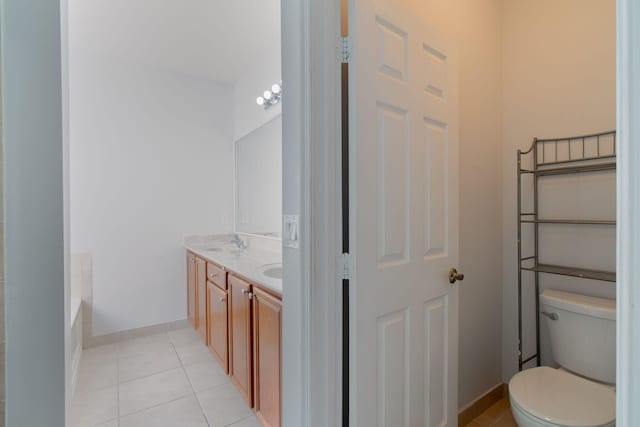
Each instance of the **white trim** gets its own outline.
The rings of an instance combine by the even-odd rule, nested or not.
[[[312,313],[310,330],[313,337],[311,348],[312,384],[310,426],[341,426],[342,380],[342,320],[342,281],[340,277],[338,259],[342,254],[341,155],[341,63],[335,52],[340,38],[341,0],[329,0],[321,2],[312,2],[311,14],[314,18],[311,24],[313,43],[311,47],[312,83],[311,162],[310,173],[312,178],[311,195],[313,264],[311,270],[313,295],[311,303]]]
[[[6,426],[63,426],[65,422],[65,400],[68,396],[68,347],[65,341],[69,333],[69,306],[65,298],[69,289],[68,272],[68,216],[65,165],[67,152],[65,122],[66,116],[62,91],[65,86],[63,62],[65,35],[61,31],[61,11],[65,12],[65,0],[40,1],[2,0],[1,5],[2,79],[3,171],[5,226],[4,244],[5,250],[6,386]]]
[[[308,367],[309,313],[308,306],[310,283],[307,274],[310,256],[309,246],[308,219],[309,212],[304,197],[309,194],[306,190],[306,160],[305,149],[309,144],[309,78],[310,70],[308,58],[309,30],[308,0],[283,0],[282,5],[282,79],[287,88],[287,95],[282,104],[283,130],[283,214],[296,214],[300,216],[300,249],[283,248],[283,345],[282,400],[283,404],[282,423],[284,427],[307,426],[310,402],[309,395]]]
[[[339,1],[283,0],[283,36],[282,40],[283,68],[283,81],[287,88],[283,103],[283,214],[298,214],[300,218],[300,249],[284,248],[283,343],[283,427],[316,427],[340,425],[340,356],[338,315],[340,304],[335,260],[338,254],[340,206],[337,175],[339,171],[339,116],[340,112],[339,81],[339,65],[335,53],[336,44],[339,34]]]
[[[636,426],[640,421],[640,408],[637,404],[640,400],[640,286],[637,281],[640,275],[640,210],[640,120],[640,4],[637,0],[617,0],[617,128],[618,134],[617,185],[617,254],[617,329],[617,425],[623,427]]]

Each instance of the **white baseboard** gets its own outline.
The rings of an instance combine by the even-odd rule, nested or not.
[[[96,336],[85,336],[84,343],[84,349],[105,345],[112,344],[130,339],[143,337],[187,327],[191,323],[186,319],[179,320],[170,322],[122,331]]]

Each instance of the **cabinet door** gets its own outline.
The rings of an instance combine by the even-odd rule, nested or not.
[[[196,284],[197,306],[197,330],[205,343],[207,338],[206,327],[207,329],[206,314],[206,262],[196,256]]]
[[[228,320],[227,316],[228,312],[227,307],[227,292],[221,289],[212,282],[207,282],[207,302],[208,312],[207,316],[208,328],[208,347],[220,364],[225,372],[228,373],[228,347],[227,326]]]
[[[236,386],[251,408],[252,406],[252,371],[251,308],[251,285],[248,283],[234,276],[230,275],[228,280],[229,288],[229,347],[230,351],[229,362],[229,374],[232,381]]]
[[[196,258],[193,254],[188,252],[187,255],[187,318],[194,328],[197,328],[197,320],[196,297]]]
[[[280,300],[254,287],[254,293],[252,302],[254,335],[254,406],[256,414],[264,427],[279,427],[281,423],[281,335],[282,305]]]

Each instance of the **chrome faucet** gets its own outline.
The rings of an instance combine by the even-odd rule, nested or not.
[[[247,247],[246,243],[242,240],[238,234],[234,234],[234,236],[232,240],[231,239],[231,243],[235,244],[238,248],[239,249],[246,249]]]

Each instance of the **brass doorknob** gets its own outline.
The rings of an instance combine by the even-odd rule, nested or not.
[[[464,280],[464,274],[460,273],[455,269],[457,268],[451,268],[449,271],[449,282],[453,285],[456,281],[460,281]]]

